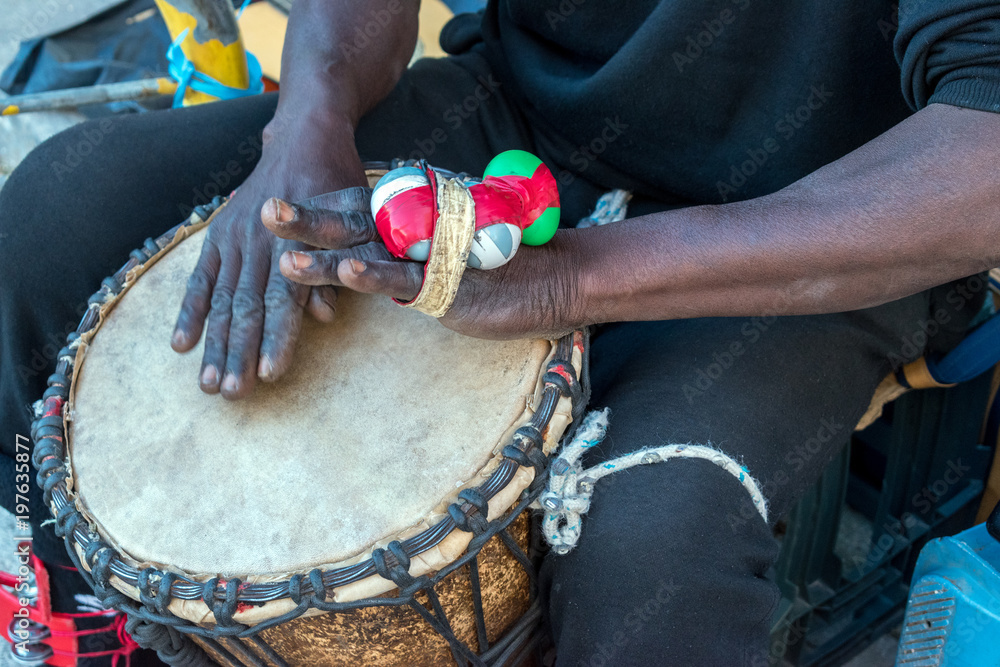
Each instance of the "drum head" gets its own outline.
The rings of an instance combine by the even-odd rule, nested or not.
[[[454,334],[429,316],[395,305],[387,298],[340,291],[335,323],[323,326],[305,316],[292,370],[276,384],[259,383],[251,398],[234,402],[200,392],[197,381],[203,344],[183,356],[170,350],[169,341],[186,282],[197,258],[205,231],[181,243],[144,273],[106,316],[76,372],[68,429],[74,487],[80,507],[97,523],[103,538],[135,561],[194,575],[274,576],[343,561],[438,518],[459,487],[485,479],[483,470],[539,392],[539,376],[552,347],[547,340],[485,341]]]

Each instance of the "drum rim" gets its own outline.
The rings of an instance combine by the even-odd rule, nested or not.
[[[48,388],[36,409],[37,418],[31,427],[35,448],[33,459],[46,502],[56,521],[56,532],[65,540],[69,553],[85,578],[95,575],[101,587],[113,576],[127,586],[138,589],[144,603],[153,604],[162,614],[171,600],[204,601],[212,611],[220,612],[219,605],[230,607],[229,618],[239,603],[255,605],[308,595],[312,590],[312,573],[304,581],[301,574],[280,581],[242,584],[239,579],[198,581],[154,567],[137,568],[125,562],[122,553],[107,544],[76,507],[66,482],[70,475],[66,463],[65,435],[67,424],[65,410],[77,372],[76,352],[82,336],[100,325],[102,305],[116,298],[136,271],[157,260],[175,243],[206,226],[226,200],[216,196],[210,204],[196,207],[188,219],[154,240],[148,239],[114,275],[102,281],[101,289],[90,298],[87,311],[59,354],[56,373],[49,377]],[[517,429],[502,453],[502,459],[486,481],[472,489],[487,501],[506,488],[522,466],[534,468],[536,481],[546,469],[549,461],[543,450],[544,434],[561,398],[570,398],[572,409],[571,429],[578,422],[586,403],[581,380],[586,373],[586,358],[581,361],[581,379],[572,363],[575,348],[583,349],[585,333],[577,330],[559,339],[544,373],[541,402],[529,421]],[[313,569],[320,574],[323,589],[334,589],[382,573],[378,570],[399,566],[400,557],[407,559],[432,549],[457,529],[472,532],[467,523],[482,511],[467,497],[451,504],[448,515],[428,528],[400,542],[390,543],[389,550],[379,549],[357,563],[326,570]],[[384,171],[407,163],[401,160],[365,164],[366,170]],[[150,575],[161,581],[157,597],[146,600]],[[525,503],[517,502],[494,521],[503,521],[510,512]],[[284,614],[253,627],[262,628],[288,615]],[[297,577],[295,594],[289,590]]]

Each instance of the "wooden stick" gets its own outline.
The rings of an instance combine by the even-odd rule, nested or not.
[[[146,79],[51,91],[8,97],[0,99],[0,117],[35,111],[70,109],[86,105],[147,98],[174,94],[177,88],[177,83],[171,79],[164,78]]]

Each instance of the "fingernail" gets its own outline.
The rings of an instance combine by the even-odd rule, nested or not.
[[[353,273],[357,274],[361,274],[366,270],[366,266],[364,262],[354,259],[350,259],[349,261]]]
[[[218,374],[217,370],[212,364],[203,369],[200,380],[201,384],[205,386],[214,386],[218,381]]]
[[[292,206],[286,202],[278,198],[274,198],[276,209],[276,219],[280,222],[286,223],[294,220],[296,216],[295,212]]]
[[[313,259],[310,255],[295,251],[291,251],[293,267],[296,269],[304,269],[310,267],[313,263]]]
[[[222,387],[222,391],[229,393],[234,393],[238,391],[239,387],[239,383],[235,375],[229,373],[224,379]]]
[[[258,369],[258,377],[265,379],[269,378],[273,372],[273,366],[269,358],[265,355],[260,358]]]
[[[181,346],[185,344],[187,340],[186,335],[179,328],[173,333],[172,340],[172,344],[175,346]]]

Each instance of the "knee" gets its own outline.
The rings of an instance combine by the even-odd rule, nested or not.
[[[0,210],[5,216],[23,214],[43,204],[46,200],[58,195],[59,189],[72,189],[73,185],[93,176],[93,166],[97,162],[115,125],[113,118],[101,118],[72,126],[54,135],[32,150],[15,169],[0,191]]]
[[[114,196],[115,180],[107,175],[113,150],[110,145],[117,119],[102,118],[73,126],[51,137],[31,151],[14,170],[0,191],[0,275],[5,285],[32,282],[31,275],[38,279],[53,268],[44,265],[55,253],[74,249],[68,237],[84,233],[80,228],[86,212]]]
[[[750,495],[739,479],[722,467],[704,459],[675,459],[636,468],[605,477],[597,482],[589,513],[583,518],[582,533],[576,558],[593,562],[610,554],[637,567],[648,565],[651,569],[669,565],[670,570],[708,574],[726,567],[742,568],[747,574],[762,575],[776,556],[777,546],[770,529],[754,506]],[[739,550],[725,547],[744,544],[743,559]]]
[[[777,558],[778,547],[767,524],[759,517],[734,523],[730,517],[740,510],[746,491],[736,479],[714,464],[703,461],[669,461],[606,477],[598,482],[590,513],[584,519],[579,546],[565,557],[551,556],[543,570],[543,580],[548,588],[548,609],[560,659],[570,664],[642,664],[642,657],[664,664],[712,664],[724,654],[738,654],[765,646],[770,617],[780,598],[777,586],[765,574]]]

